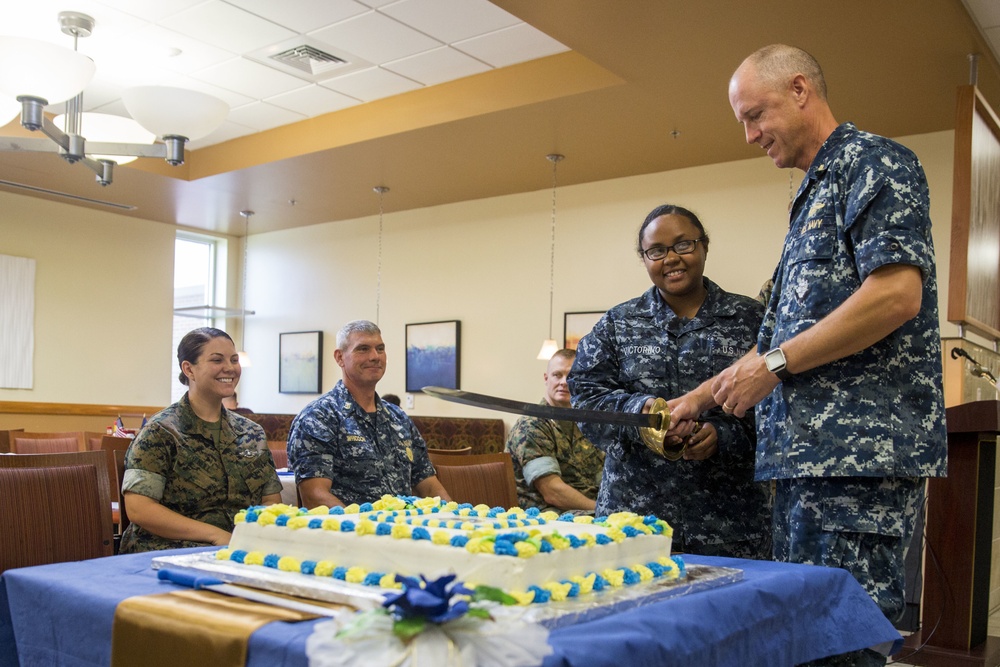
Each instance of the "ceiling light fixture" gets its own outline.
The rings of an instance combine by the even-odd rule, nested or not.
[[[40,131],[52,141],[41,138],[0,137],[0,150],[34,152],[57,152],[71,164],[81,162],[97,174],[97,182],[104,186],[112,183],[114,167],[119,156],[162,158],[175,167],[184,163],[186,142],[211,134],[225,119],[230,109],[225,102],[202,92],[159,86],[143,86],[124,91],[122,99],[132,119],[124,119],[127,123],[135,123],[148,131],[143,142],[115,133],[116,140],[87,141],[82,134],[85,121],[90,132],[93,121],[90,114],[83,114],[83,90],[94,76],[96,68],[92,60],[76,50],[78,39],[91,35],[95,24],[93,17],[77,12],[61,12],[58,17],[62,32],[74,38],[73,50],[43,41],[16,37],[0,37],[0,94],[16,99],[21,104],[21,125],[31,131]],[[65,125],[62,130],[44,114],[46,106],[66,101]],[[147,143],[157,136],[164,140],[162,144]]]
[[[252,365],[250,357],[246,351],[245,340],[245,328],[247,311],[246,306],[247,280],[247,268],[249,229],[249,219],[256,213],[252,210],[247,209],[239,212],[244,219],[243,255],[242,270],[241,305],[241,327],[240,331],[241,343],[241,347],[238,353],[241,367],[251,367]]]
[[[549,333],[548,338],[544,341],[536,359],[543,360],[549,360],[560,347],[553,337],[553,323],[554,283],[554,264],[556,241],[556,202],[557,180],[557,165],[566,156],[559,154],[550,154],[545,157],[552,163],[552,200],[551,225],[550,273]]]

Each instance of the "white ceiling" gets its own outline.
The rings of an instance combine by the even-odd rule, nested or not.
[[[196,149],[386,97],[566,51],[566,47],[486,0],[34,0],[18,4],[18,10],[5,12],[2,33],[44,40],[72,48],[73,38],[60,32],[57,18],[60,11],[83,12],[97,20],[92,36],[79,39],[78,50],[94,59],[98,73],[84,92],[84,110],[127,115],[120,98],[123,90],[135,85],[166,85],[202,91],[224,100],[231,108],[226,122],[214,133],[188,145]],[[297,76],[253,59],[304,41],[349,61],[321,80],[314,82],[306,71]]]
[[[995,57],[1000,60],[1000,0],[963,0],[970,14],[988,43]]]

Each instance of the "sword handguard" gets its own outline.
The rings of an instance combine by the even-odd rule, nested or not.
[[[687,445],[686,439],[676,446],[668,447],[664,445],[665,438],[671,424],[671,419],[667,401],[657,396],[650,408],[649,414],[659,414],[661,418],[660,428],[645,427],[639,428],[640,435],[643,442],[649,449],[670,461],[676,461],[681,458]]]

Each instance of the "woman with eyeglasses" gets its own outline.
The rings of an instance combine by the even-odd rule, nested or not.
[[[624,412],[649,412],[656,398],[669,399],[686,393],[733,363],[755,345],[764,307],[756,299],[726,292],[703,275],[710,240],[699,218],[686,208],[663,204],[649,213],[638,231],[637,250],[653,286],[640,296],[611,308],[580,342],[569,378],[573,407]],[[770,516],[767,487],[754,481],[755,428],[752,413],[741,420],[716,408],[705,414],[698,430],[685,437],[655,442],[656,447],[672,454],[669,460],[645,443],[638,428],[592,424],[581,425],[584,434],[607,455],[597,502],[597,516],[622,511],[661,516],[674,527],[674,550],[709,555],[764,559],[770,557]]]

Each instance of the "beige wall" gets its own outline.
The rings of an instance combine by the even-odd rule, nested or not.
[[[461,388],[529,401],[541,398],[544,363],[534,358],[549,329],[550,190],[392,214],[392,190],[385,197],[381,290],[378,317],[388,349],[388,369],[379,390],[404,394],[406,323],[456,319],[461,321]],[[649,280],[633,249],[637,228],[650,209],[663,202],[678,203],[699,213],[712,239],[705,273],[727,290],[754,295],[773,270],[786,226],[791,172],[797,189],[802,173],[777,169],[765,158],[568,187],[559,187],[553,333],[561,342],[564,311],[603,310],[647,290]],[[295,413],[315,397],[277,393],[278,333],[318,329],[324,332],[323,390],[331,388],[341,374],[333,359],[336,330],[349,319],[376,319],[376,284],[378,280],[378,218],[374,217],[252,236],[249,245],[248,306],[258,313],[247,321],[247,348],[254,360],[241,382],[240,403],[258,411]],[[923,159],[930,183],[940,282],[946,294],[952,183],[952,133],[945,132],[902,139]],[[417,394],[413,414],[498,416]],[[946,324],[944,335],[954,335],[955,329]],[[573,155],[560,168],[569,169]]]
[[[0,191],[0,253],[37,259],[34,390],[0,390],[0,401],[141,405],[164,405],[169,402],[169,376],[174,372],[170,337],[173,227]],[[379,318],[389,352],[389,368],[380,390],[404,393],[404,324],[451,319],[462,321],[461,387],[531,401],[541,397],[544,363],[534,358],[549,329],[549,254],[551,191],[545,191],[393,213],[391,191],[386,195]],[[774,267],[785,227],[790,175],[763,158],[559,189],[553,332],[561,341],[563,312],[605,309],[644,291],[650,283],[633,250],[635,232],[646,212],[664,201],[688,206],[701,216],[712,238],[706,274],[727,289],[754,295]],[[246,347],[254,359],[239,388],[241,403],[258,411],[296,412],[314,397],[277,393],[278,333],[321,329],[326,336],[323,389],[331,388],[340,375],[333,358],[335,332],[347,319],[376,318],[378,219],[374,217],[252,236],[249,243],[248,307],[258,312],[247,319]],[[951,200],[952,132],[903,138],[924,160],[930,182],[942,294],[946,283]],[[416,395],[414,414],[486,416],[485,412]],[[240,261],[243,249],[236,243],[231,257]],[[240,280],[230,273],[234,296]],[[239,341],[236,320],[228,328]],[[956,328],[946,325],[944,335],[955,335]],[[573,155],[560,168],[569,169]]]
[[[169,394],[169,369],[174,229],[168,225],[129,218],[116,214],[0,192],[0,253],[36,259],[36,286],[33,390],[0,389],[0,401],[57,402],[98,404],[163,405]]]

